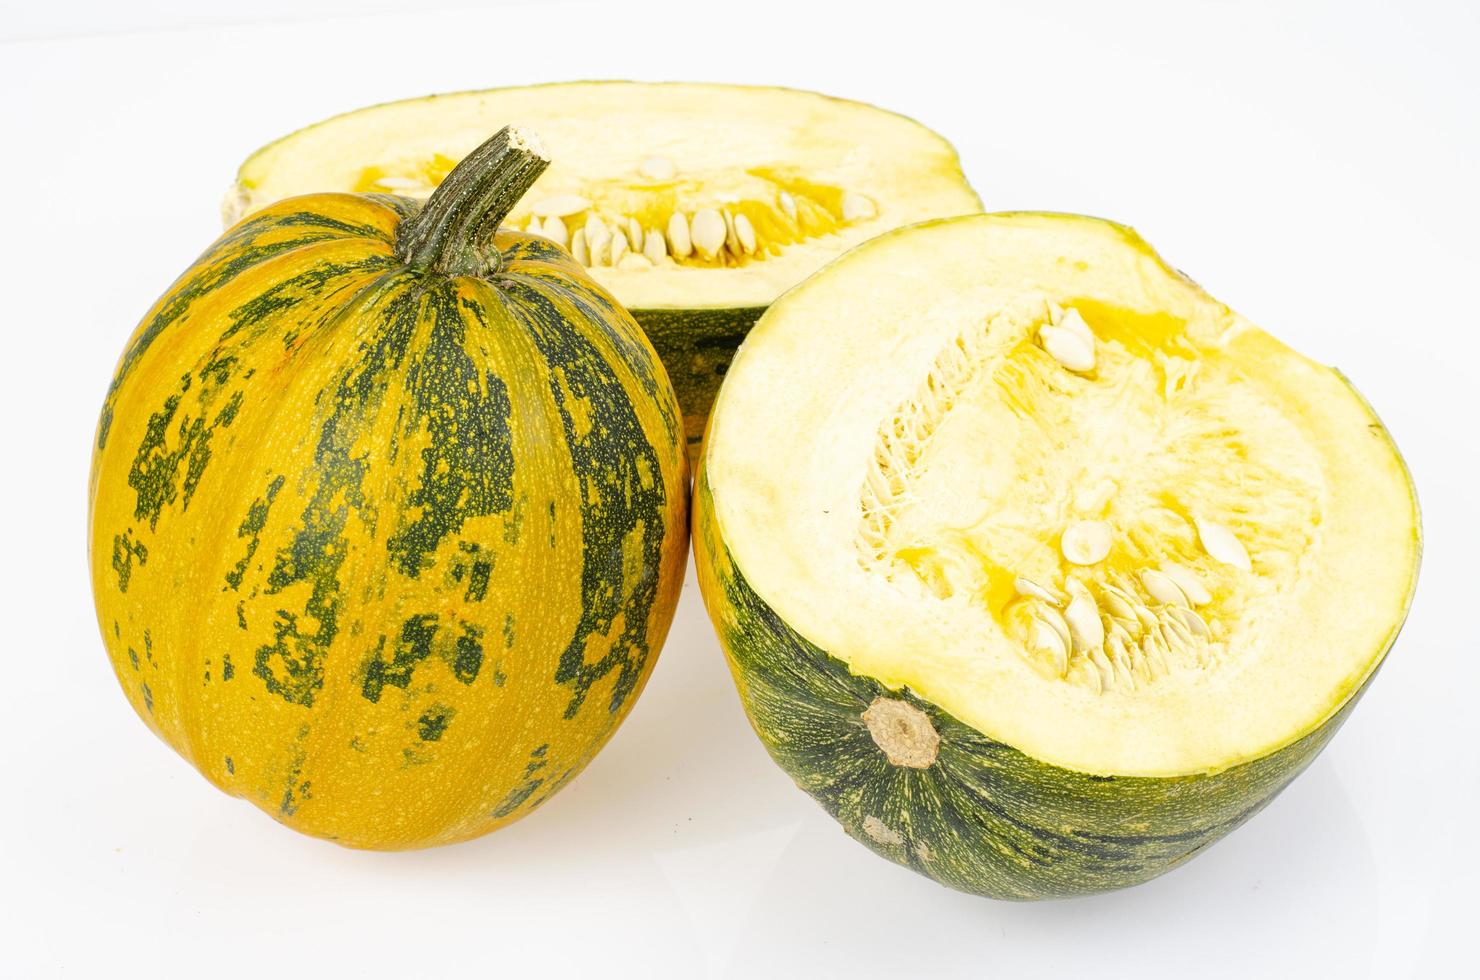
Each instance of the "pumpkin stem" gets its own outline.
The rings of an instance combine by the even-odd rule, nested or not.
[[[518,127],[505,126],[461,161],[438,186],[420,212],[402,222],[397,231],[396,250],[406,265],[452,274],[484,275],[497,270],[500,260],[497,250],[489,247],[492,235],[505,217],[550,163],[534,133]]]

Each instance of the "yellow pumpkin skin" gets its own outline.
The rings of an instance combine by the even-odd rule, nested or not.
[[[650,673],[674,612],[686,558],[687,477],[680,412],[661,365],[635,323],[567,254],[543,238],[500,231],[492,240],[495,270],[480,275],[410,266],[397,251],[397,232],[419,206],[396,198],[327,193],[280,202],[228,231],[159,300],[129,341],[103,408],[90,479],[91,576],[100,626],[118,679],[140,718],[223,791],[248,799],[293,829],[355,847],[399,850],[474,838],[529,813],[588,763],[626,715]]]

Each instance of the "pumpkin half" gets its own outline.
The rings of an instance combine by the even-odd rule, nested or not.
[[[1216,840],[1264,806],[1326,744],[1372,678],[1405,617],[1420,558],[1415,494],[1397,451],[1371,410],[1339,374],[1296,353],[1174,272],[1130,229],[1093,218],[1006,213],[924,223],[859,247],[771,306],[739,352],[715,405],[695,493],[695,544],[701,587],[753,725],[777,762],[855,836],[877,852],[960,890],[1024,900],[1102,891],[1149,880]]]
[[[404,198],[342,194],[303,196],[266,207],[225,233],[157,302],[127,344],[100,416],[90,487],[91,574],[99,622],[119,681],[143,720],[222,790],[248,799],[294,829],[361,848],[412,848],[474,837],[528,813],[582,769],[627,713],[649,674],[673,615],[685,560],[687,472],[677,405],[661,365],[636,324],[582,268],[545,238],[493,229],[547,164],[530,135],[507,129],[468,156],[425,205]]]
[[[580,82],[459,93],[395,102],[341,115],[305,128],[259,150],[243,164],[223,207],[228,222],[283,197],[322,189],[425,196],[484,135],[508,118],[538,129],[556,161],[507,220],[566,245],[641,323],[668,370],[686,417],[688,438],[697,445],[715,391],[735,349],[767,304],[845,250],[883,231],[929,218],[980,211],[979,200],[964,180],[955,151],[942,137],[910,119],[864,104],[788,89],[707,84]]]

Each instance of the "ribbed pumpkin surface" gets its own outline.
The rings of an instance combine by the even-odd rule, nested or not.
[[[118,678],[140,717],[220,788],[248,799],[296,829],[359,847],[416,847],[473,837],[529,812],[582,769],[624,716],[651,670],[675,606],[685,554],[686,479],[680,416],[663,370],[633,320],[563,252],[539,237],[500,232],[493,241],[502,268],[485,278],[411,267],[397,255],[396,231],[419,207],[403,199],[334,194],[284,200],[229,231],[162,298],[129,341],[101,413],[91,483],[91,568],[100,623]]]

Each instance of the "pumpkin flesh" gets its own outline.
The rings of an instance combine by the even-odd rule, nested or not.
[[[384,104],[331,118],[265,146],[244,163],[224,206],[228,222],[283,197],[322,189],[425,196],[490,129],[507,119],[523,120],[538,130],[556,161],[507,219],[513,227],[540,229],[540,201],[583,199],[590,207],[560,209],[562,245],[595,218],[624,241],[628,261],[589,260],[590,274],[635,315],[664,361],[687,415],[690,440],[697,443],[711,400],[734,349],[769,302],[833,258],[876,234],[926,218],[979,211],[981,205],[962,175],[955,152],[941,137],[909,119],[860,103],[786,89],[720,85],[578,82],[451,94]],[[726,217],[729,244],[707,255],[697,245],[680,257],[666,232],[675,213],[689,220],[706,208]],[[665,242],[660,260],[648,261],[630,230],[632,224]],[[748,221],[757,241],[748,251],[733,232],[736,216]],[[653,170],[654,159],[673,170]]]
[[[1306,764],[1376,670],[1406,612],[1419,556],[1416,509],[1406,471],[1380,423],[1339,375],[1296,354],[1172,271],[1130,230],[1092,219],[1027,213],[955,219],[902,230],[860,248],[771,307],[737,358],[714,410],[695,507],[701,582],[756,725],[788,770],[873,846],[965,889],[1014,897],[1077,893],[1144,880],[1236,825]],[[783,648],[814,698],[819,686],[855,700],[848,729],[862,753],[887,751],[860,716],[877,698],[901,700],[938,728],[943,771],[911,778],[942,780],[936,809],[891,798],[892,775],[862,789],[895,818],[836,797],[848,765],[806,745],[768,693]],[[1075,853],[1077,832],[1093,827],[1115,860],[1001,855],[1007,821],[1016,815],[1046,853]],[[1057,316],[1072,309],[1093,333],[1093,368],[1070,370],[1044,347]],[[994,808],[994,793],[1016,797],[1020,810],[973,817],[979,836],[965,841],[940,820],[951,793]],[[1108,542],[1087,559],[1072,547],[1079,524],[1101,528]],[[953,858],[932,870],[911,848]],[[1061,642],[1038,623],[1068,624]]]

